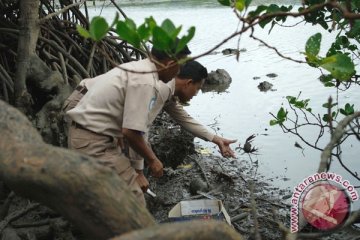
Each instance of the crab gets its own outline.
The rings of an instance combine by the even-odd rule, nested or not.
[[[254,154],[258,151],[258,148],[254,147],[253,148],[251,144],[255,137],[255,135],[253,134],[247,138],[245,142],[244,147],[243,146],[242,148],[240,143],[239,146],[234,149],[237,150],[242,150],[245,152],[243,153]]]

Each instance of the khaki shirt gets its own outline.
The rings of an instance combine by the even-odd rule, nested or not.
[[[162,83],[158,78],[155,64],[148,59],[143,60],[131,62],[120,65],[123,69],[115,68],[106,73],[96,77],[92,82],[92,86],[88,88],[88,91],[76,107],[68,111],[67,115],[74,121],[87,129],[97,133],[115,137],[122,137],[122,128],[126,128],[143,132],[147,132],[152,122],[163,106],[157,102],[162,102],[164,98],[168,99],[171,95],[170,88],[161,88]],[[136,73],[123,70],[126,69],[139,72],[146,72],[155,71],[151,73]]]
[[[195,136],[207,141],[212,141],[215,135],[207,130],[204,126],[191,117],[184,109],[182,105],[178,102],[174,96],[175,88],[175,78],[166,84],[161,82],[160,85],[160,92],[165,92],[170,91],[172,95],[166,95],[169,97],[165,100],[165,94],[163,94],[163,98],[161,98],[162,102],[158,102],[157,104],[162,104],[164,110],[179,124],[185,129],[191,133]]]

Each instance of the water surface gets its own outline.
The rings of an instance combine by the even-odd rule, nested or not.
[[[259,165],[258,171],[269,179],[273,179],[272,183],[278,186],[292,188],[303,179],[317,171],[320,159],[320,152],[307,146],[298,137],[288,134],[284,134],[279,127],[270,127],[269,122],[271,118],[269,112],[276,113],[281,106],[288,108],[285,97],[289,95],[297,96],[301,90],[301,98],[311,98],[310,106],[314,112],[326,113],[326,109],[320,106],[327,101],[328,96],[336,97],[336,89],[330,88],[324,88],[318,79],[320,71],[305,64],[299,64],[280,58],[274,51],[251,39],[245,34],[240,39],[236,38],[229,41],[215,51],[219,52],[226,48],[237,48],[238,44],[241,49],[245,47],[246,51],[241,53],[239,61],[233,56],[225,56],[220,53],[206,56],[198,59],[210,71],[220,68],[228,70],[234,81],[224,93],[209,92],[201,93],[191,101],[191,105],[186,108],[188,112],[202,123],[211,127],[220,135],[232,139],[237,139],[241,145],[250,134],[257,134],[254,145],[259,148],[259,155],[251,157],[254,161],[258,161]],[[190,45],[193,55],[198,55],[210,49],[239,28],[239,23],[231,9],[221,6],[215,1],[166,1],[161,3],[144,4],[119,4],[129,17],[133,18],[138,24],[143,22],[144,17],[153,16],[158,23],[169,17],[177,25],[183,25],[183,29],[187,29],[191,26],[196,26],[196,34]],[[320,54],[324,55],[335,36],[321,29],[301,23],[294,28],[276,26],[269,35],[269,28],[255,28],[255,35],[275,47],[283,54],[294,59],[304,60],[303,52],[306,39],[319,31],[323,34],[322,50]],[[358,142],[352,141],[343,147],[343,158],[347,165],[353,169],[359,166],[358,161]],[[358,110],[360,103],[360,94],[359,87],[355,87],[347,91],[339,93],[339,100],[343,106],[347,102],[352,102]],[[103,8],[98,6],[90,10],[92,14],[101,14],[111,21],[115,12],[115,8]],[[308,128],[301,131],[302,135],[312,143],[317,135],[317,128]],[[260,92],[256,86],[263,81],[268,81],[273,84],[276,91]],[[348,179],[355,185],[360,184],[335,163],[332,170]],[[217,150],[213,145],[197,139],[200,144],[210,148],[217,154]],[[250,161],[249,156],[238,154],[238,159]],[[320,142],[319,147],[324,147],[330,139],[326,138]],[[294,146],[296,141],[306,149],[302,151]],[[285,24],[290,25],[297,23],[299,19],[295,19]],[[277,78],[266,77],[270,73],[277,73]],[[286,1],[286,3],[298,1]],[[260,79],[254,80],[254,76]]]

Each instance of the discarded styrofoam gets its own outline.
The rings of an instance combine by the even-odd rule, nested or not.
[[[211,219],[224,221],[231,225],[230,217],[227,212],[223,205],[221,200],[216,200],[202,199],[199,200],[182,201],[175,205],[169,212],[168,217],[170,221],[187,221],[197,219],[207,220]]]

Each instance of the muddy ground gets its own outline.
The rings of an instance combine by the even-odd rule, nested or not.
[[[174,205],[183,200],[202,199],[218,199],[222,201],[232,220],[233,227],[247,239],[254,239],[255,225],[259,225],[258,230],[263,239],[282,239],[282,234],[278,226],[278,222],[288,225],[289,219],[289,206],[285,199],[289,199],[291,195],[290,190],[283,190],[273,186],[265,181],[265,177],[258,174],[257,170],[258,164],[252,161],[248,154],[243,154],[237,159],[228,159],[211,154],[208,150],[194,144],[193,137],[182,129],[164,113],[155,121],[150,140],[154,149],[165,149],[170,147],[173,151],[158,153],[166,166],[163,178],[157,179],[149,176],[151,190],[157,194],[155,198],[145,194],[149,209],[158,222],[168,222],[168,213]]]
[[[254,209],[256,212],[256,218],[259,226],[258,230],[263,239],[281,239],[281,233],[277,226],[277,221],[284,223],[288,222],[288,214],[289,208],[286,204],[281,202],[281,198],[290,194],[288,191],[281,190],[261,181],[262,177],[256,174],[256,166],[254,166],[246,160],[231,160],[207,154],[194,154],[185,159],[184,164],[175,169],[166,169],[165,176],[159,179],[150,178],[151,188],[157,195],[155,199],[147,195],[148,206],[151,212],[159,222],[166,222],[168,213],[175,204],[183,200],[215,198],[221,200],[232,220],[233,226],[247,239],[251,239],[255,230]],[[252,197],[255,201],[255,205],[252,204]],[[207,181],[211,187],[207,187]]]
[[[259,233],[262,239],[282,239],[282,233],[279,227],[279,223],[288,227],[290,208],[288,200],[291,196],[291,192],[273,186],[262,176],[257,171],[257,163],[252,161],[248,154],[240,155],[239,159],[227,159],[210,154],[206,149],[194,145],[193,137],[169,119],[167,115],[163,114],[156,121],[150,137],[152,145],[159,158],[163,160],[166,167],[162,178],[158,179],[148,176],[151,190],[157,194],[155,198],[145,194],[149,210],[159,223],[168,221],[168,213],[173,206],[183,200],[215,198],[221,200],[231,218],[233,227],[247,239],[255,239],[255,232]],[[44,206],[17,196],[0,181],[0,240],[13,240],[40,240],[55,239],[78,240],[85,239],[77,229],[59,214]],[[330,236],[322,239],[345,239],[341,237]]]
[[[158,196],[154,198],[146,194],[148,208],[158,222],[166,222],[168,213],[175,204],[183,200],[207,198],[214,198],[222,200],[226,210],[232,219],[233,226],[247,239],[252,239],[254,228],[253,208],[251,202],[251,186],[254,186],[254,192],[256,215],[262,239],[281,239],[281,233],[277,226],[277,220],[283,223],[288,222],[288,212],[289,207],[280,202],[282,196],[290,194],[259,180],[263,177],[256,174],[256,167],[246,160],[231,160],[206,154],[193,154],[185,158],[184,162],[176,168],[166,167],[164,176],[159,179],[149,177],[151,189]],[[3,234],[3,239],[84,239],[76,229],[58,214],[43,206],[16,196],[10,196],[10,205],[7,216],[0,224],[0,231],[3,223],[6,228],[6,238]],[[1,207],[4,207],[6,199],[3,198]],[[21,238],[13,238],[14,234]]]

